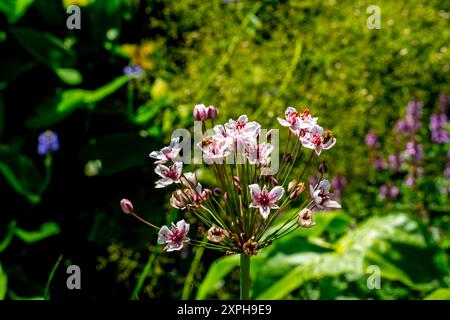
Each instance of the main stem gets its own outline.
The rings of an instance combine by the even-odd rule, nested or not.
[[[243,300],[249,300],[250,278],[250,257],[247,255],[242,253],[240,256],[240,299]]]

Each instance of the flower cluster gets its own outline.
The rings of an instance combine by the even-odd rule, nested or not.
[[[416,188],[418,179],[422,177],[427,165],[426,157],[427,155],[424,146],[426,142],[422,134],[425,130],[423,128],[423,107],[423,103],[416,100],[412,100],[408,103],[404,117],[397,121],[393,135],[393,145],[395,152],[391,153],[385,158],[379,150],[380,145],[378,138],[373,130],[369,131],[366,136],[365,141],[369,148],[369,158],[376,169],[382,171],[384,178],[390,171],[389,182],[383,181],[380,187],[379,194],[380,198],[384,200],[389,199],[394,200],[400,195],[399,178],[408,188]],[[448,122],[447,110],[450,100],[447,96],[441,94],[439,107],[439,111],[431,114],[429,119],[430,139],[433,144],[444,145],[449,142]],[[447,169],[450,165],[447,164],[444,170],[444,177],[449,174]],[[436,157],[436,152],[440,148],[435,148],[432,154]]]
[[[306,185],[302,180],[307,170],[313,162],[314,155],[320,155],[323,150],[330,149],[336,141],[331,132],[320,127],[317,119],[306,108],[299,113],[292,107],[286,108],[285,119],[277,118],[281,126],[289,128],[289,133],[281,159],[281,166],[279,170],[269,170],[273,159],[279,160],[280,156],[274,152],[277,141],[273,141],[274,130],[264,131],[258,122],[250,121],[245,114],[224,124],[214,124],[214,120],[217,116],[217,108],[200,104],[195,106],[193,116],[196,121],[201,121],[202,135],[195,147],[202,151],[204,161],[214,176],[216,183],[208,188],[203,187],[195,173],[186,171],[189,163],[183,162],[180,157],[181,146],[179,138],[173,138],[168,146],[149,154],[156,164],[155,172],[159,177],[155,184],[155,188],[163,188],[175,185],[170,198],[170,205],[176,209],[189,211],[191,218],[200,223],[198,237],[187,238],[190,225],[184,220],[159,228],[146,221],[136,214],[131,203],[124,199],[121,204],[123,212],[130,213],[143,222],[158,229],[158,244],[164,244],[166,251],[180,250],[187,241],[193,244],[224,251],[228,254],[241,253],[251,256],[277,239],[301,227],[308,228],[314,225],[313,212],[318,210],[339,209],[340,205],[330,191],[330,183],[323,178],[327,171],[324,162],[319,167],[320,178],[317,183],[310,184],[310,194],[303,194]],[[308,160],[302,164],[298,161],[302,149],[311,149]],[[211,128],[207,129],[207,120],[211,121]],[[296,172],[295,168],[302,168],[301,173]],[[282,224],[276,221],[284,216]]]

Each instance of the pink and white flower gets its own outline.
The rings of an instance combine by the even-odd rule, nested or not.
[[[255,144],[248,146],[246,154],[248,160],[250,164],[254,164],[262,166],[268,166],[270,162],[270,155],[274,148],[271,144],[265,142],[260,144]]]
[[[214,136],[204,138],[198,145],[203,151],[204,159],[207,164],[218,163],[223,163],[223,161],[230,153],[229,148],[230,150],[230,143],[231,143],[230,139],[221,137],[221,136],[214,135]]]
[[[189,230],[189,224],[186,223],[185,220],[179,220],[176,225],[173,222],[170,229],[166,226],[161,227],[158,234],[158,244],[164,244],[166,245],[164,249],[165,251],[169,252],[182,249],[184,243],[190,240],[186,237]]]
[[[248,123],[248,119],[246,115],[242,115],[236,120],[229,119],[229,123],[225,124],[225,128],[227,135],[233,139],[233,148],[237,149],[243,146],[246,146],[255,141],[260,134],[261,126],[260,124],[254,121]]]
[[[304,131],[300,130],[301,134],[299,138],[303,146],[307,148],[315,150],[316,154],[320,155],[322,150],[327,150],[334,146],[336,140],[333,136],[329,130],[323,130],[323,128],[318,125],[313,125],[311,128]]]
[[[155,188],[161,188],[165,187],[174,183],[180,183],[180,178],[182,173],[183,163],[181,162],[176,162],[170,167],[166,167],[165,165],[159,164],[155,169],[155,173],[159,175],[162,179],[161,179],[157,181],[156,182]]]
[[[292,107],[288,107],[285,112],[285,119],[278,117],[278,121],[282,126],[289,127],[292,132],[299,136],[303,133],[309,128],[316,124],[317,124],[317,117],[312,117],[308,109],[305,109],[299,114],[296,109]]]
[[[333,194],[329,192],[331,186],[328,180],[322,180],[315,189],[311,184],[310,187],[310,191],[311,197],[314,201],[316,207],[321,210],[328,209],[338,209],[342,207],[337,201],[333,200]]]
[[[277,209],[280,207],[274,203],[280,200],[284,193],[284,188],[280,186],[276,186],[269,192],[265,185],[262,190],[258,184],[249,185],[252,202],[249,207],[258,208],[264,219],[268,217],[271,209]]]
[[[179,137],[172,139],[169,146],[163,148],[159,151],[155,151],[151,152],[149,156],[154,159],[156,159],[155,164],[163,164],[169,161],[173,161],[179,154],[181,150],[181,148],[179,144]]]

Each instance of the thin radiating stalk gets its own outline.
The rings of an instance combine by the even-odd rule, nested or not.
[[[241,254],[240,257],[240,299],[243,300],[249,300],[250,280],[250,258],[249,256],[245,254]]]

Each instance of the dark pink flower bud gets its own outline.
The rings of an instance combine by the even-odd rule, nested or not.
[[[323,174],[327,173],[328,167],[327,169],[326,163],[322,161],[319,165],[318,169],[321,174]]]
[[[222,192],[220,188],[217,187],[213,189],[213,192],[215,196],[219,196],[221,193]]]
[[[211,119],[215,119],[217,117],[218,113],[218,111],[216,107],[212,106],[208,106],[207,111],[208,109],[208,117]]]
[[[193,116],[195,121],[204,121],[208,119],[208,109],[203,104],[199,104],[194,107]]]
[[[237,176],[233,176],[233,183],[236,188],[240,187],[240,180]]]
[[[132,203],[127,199],[123,199],[120,201],[120,205],[122,210],[125,214],[129,214],[133,212],[134,209]]]
[[[209,189],[207,189],[205,188],[202,193],[202,197],[205,199],[207,199],[212,195],[212,191]]]

